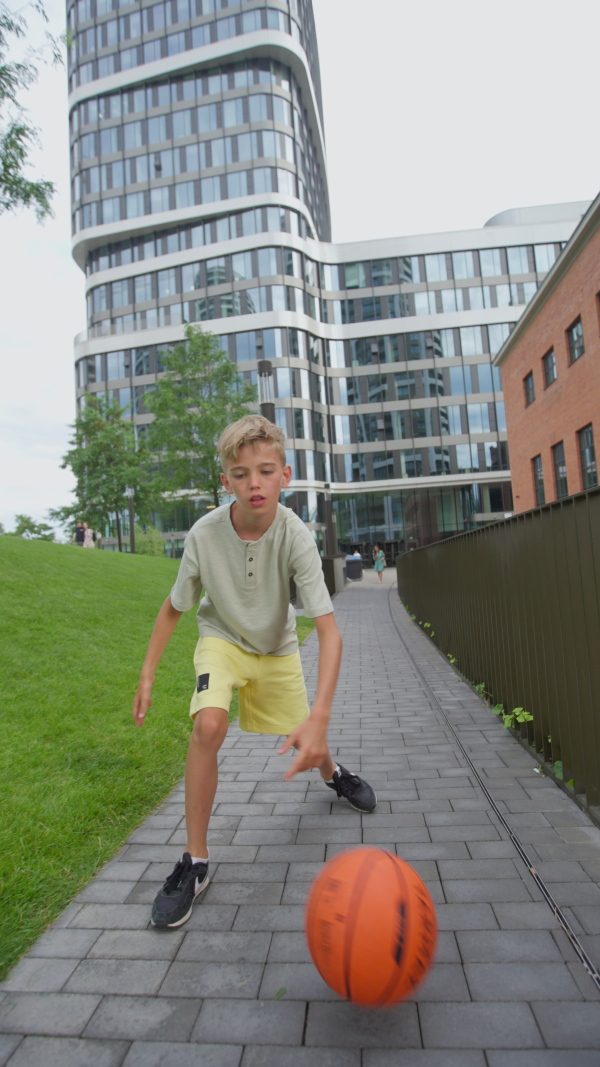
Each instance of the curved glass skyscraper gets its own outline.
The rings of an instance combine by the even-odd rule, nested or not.
[[[324,486],[331,482],[341,543],[348,546],[384,540],[393,551],[432,540],[512,508],[501,384],[491,359],[572,231],[585,204],[499,215],[481,230],[340,245],[331,242],[318,54],[311,0],[167,0],[117,4],[117,0],[78,0],[68,6],[68,24],[73,36],[69,73],[74,257],[87,276],[88,330],[75,341],[78,406],[89,392],[112,392],[142,435],[151,418],[144,408],[144,395],[154,387],[164,351],[182,336],[184,322],[207,323],[248,380],[256,381],[286,433],[294,480],[287,502],[322,536]],[[173,519],[174,548],[181,549],[184,532],[205,508],[192,500]]]

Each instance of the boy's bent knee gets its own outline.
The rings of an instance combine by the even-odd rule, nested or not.
[[[228,714],[226,710],[221,708],[204,708],[195,715],[191,738],[193,742],[209,747],[220,747],[227,733],[228,725]]]

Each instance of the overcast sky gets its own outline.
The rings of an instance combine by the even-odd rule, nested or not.
[[[334,240],[345,241],[481,226],[490,216],[510,207],[594,198],[600,185],[597,127],[599,0],[503,0],[503,4],[482,0],[314,0],[319,45]],[[85,328],[84,276],[70,258],[69,189],[66,74],[62,70],[43,70],[39,84],[27,95],[32,119],[40,127],[43,149],[35,158],[35,173],[56,182],[55,218],[40,227],[28,213],[0,217],[0,247],[3,253],[0,322],[3,391],[0,400],[0,522],[10,530],[18,511],[42,520],[48,508],[69,502],[71,477],[59,468],[74,417],[73,335]],[[64,29],[63,0],[45,0],[55,33]]]

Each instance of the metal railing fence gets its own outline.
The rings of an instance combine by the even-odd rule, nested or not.
[[[523,707],[533,715],[533,721],[519,726],[521,738],[534,746],[539,758],[557,778],[572,787],[578,801],[600,825],[600,488],[596,488],[490,525],[396,557],[399,594],[418,622],[432,624],[426,630],[443,653],[456,658],[457,667],[472,683],[483,683],[494,704],[502,703],[507,712]]]

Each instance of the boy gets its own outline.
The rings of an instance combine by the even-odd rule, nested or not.
[[[232,688],[239,688],[240,727],[248,731],[288,736],[279,753],[295,748],[298,753],[284,776],[287,782],[297,773],[317,766],[325,783],[360,812],[371,812],[377,803],[374,791],[366,782],[333,761],[327,746],[327,727],[341,659],[342,644],[314,539],[302,521],[290,510],[279,504],[279,494],[291,480],[291,468],[285,464],[284,432],[261,416],[249,415],[226,428],[218,443],[223,485],[236,500],[202,517],[189,531],[176,582],[159,613],[145,659],[133,707],[135,724],[141,726],[149,706],[156,668],[182,612],[197,605],[202,587],[205,593],[198,611],[200,636],[194,658],[197,683],[189,711],[194,723],[188,750],[185,781],[187,842],[185,852],[153,902],[152,925],[177,928],[189,918],[195,897],[207,887],[209,858],[207,831],[217,785],[219,749],[226,735]],[[314,618],[319,641],[318,685],[313,707],[309,710],[298,649],[294,611],[289,602],[289,576],[294,577],[307,616]]]

